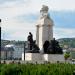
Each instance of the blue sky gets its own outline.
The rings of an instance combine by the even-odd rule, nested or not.
[[[27,40],[28,33],[31,32],[33,33],[34,39],[36,39],[36,22],[37,22],[40,15],[40,10],[42,6],[43,5],[47,5],[49,8],[49,12],[50,16],[54,22],[53,33],[53,34],[56,39],[61,38],[71,38],[73,37],[74,39],[75,35],[75,3],[74,5],[75,1],[75,0],[0,0],[0,17],[2,20],[2,25],[1,23],[2,28],[2,32],[1,37],[2,39],[17,40]]]

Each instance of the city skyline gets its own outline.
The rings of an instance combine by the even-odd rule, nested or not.
[[[50,16],[54,22],[53,34],[55,35],[53,35],[56,39],[61,38],[68,38],[75,37],[75,24],[74,26],[75,22],[75,0],[56,0],[58,1],[54,0],[35,0],[37,1],[33,0],[0,0],[0,17],[2,20],[2,25],[1,23],[2,29],[1,37],[2,39],[15,40],[27,40],[28,33],[31,32],[32,32],[32,33],[34,37],[35,40],[36,38],[36,23],[40,15],[40,10],[42,6],[43,5],[47,5],[49,8],[49,12]]]

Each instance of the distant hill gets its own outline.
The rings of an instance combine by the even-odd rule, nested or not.
[[[4,46],[10,43],[10,41],[8,40],[1,40],[1,46]]]
[[[75,48],[75,38],[62,38],[57,40],[59,41],[59,42],[62,47],[64,48],[65,45],[71,48]]]
[[[26,41],[21,41],[9,40],[1,40],[1,46],[4,46],[10,44],[19,45],[20,46],[24,46],[24,42],[27,43]]]
[[[65,45],[72,48],[75,48],[75,38],[60,38],[62,39],[58,39],[59,43],[60,44],[63,49]],[[20,45],[24,45],[24,42],[27,43],[27,41],[20,41],[10,40],[12,41],[8,40],[1,40],[1,46],[4,46],[8,44]]]

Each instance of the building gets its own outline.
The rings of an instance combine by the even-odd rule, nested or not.
[[[75,48],[70,48],[69,51],[70,51],[71,59],[75,59]]]
[[[46,40],[49,41],[53,39],[53,21],[50,17],[48,11],[48,9],[49,11],[48,6],[43,5],[43,6],[40,11],[40,15],[41,13],[40,18],[38,21],[36,25],[36,31],[37,29],[36,34],[36,42],[38,46],[41,50],[43,49],[43,45]]]
[[[10,60],[14,58],[13,56],[14,54],[14,48],[11,46],[7,47],[6,45],[5,47],[1,47],[1,59],[6,60]]]
[[[24,52],[24,41],[12,41],[6,40],[2,40],[1,43],[2,48],[1,46],[1,53],[2,51],[1,55],[2,59],[6,59],[6,50],[8,47],[7,54],[8,52],[9,50],[10,52],[9,48],[13,48],[14,49],[13,54],[13,59],[16,60],[21,59],[22,55],[22,52]],[[27,49],[26,46],[26,44],[25,47],[25,51]],[[27,42],[25,41],[25,45]]]
[[[22,54],[24,51],[24,47],[21,45],[14,45],[8,44],[10,45],[7,45],[3,47],[1,47],[1,59],[9,60],[14,59],[15,60],[19,60],[20,59],[21,61]]]
[[[20,59],[21,61],[22,56],[23,51],[24,53],[24,46],[20,45],[15,45],[14,48],[14,55],[13,55],[15,60],[19,60]]]

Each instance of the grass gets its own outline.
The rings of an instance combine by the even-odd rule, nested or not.
[[[57,64],[0,64],[0,75],[74,75],[75,67],[75,65],[73,64],[59,63],[55,63]]]

